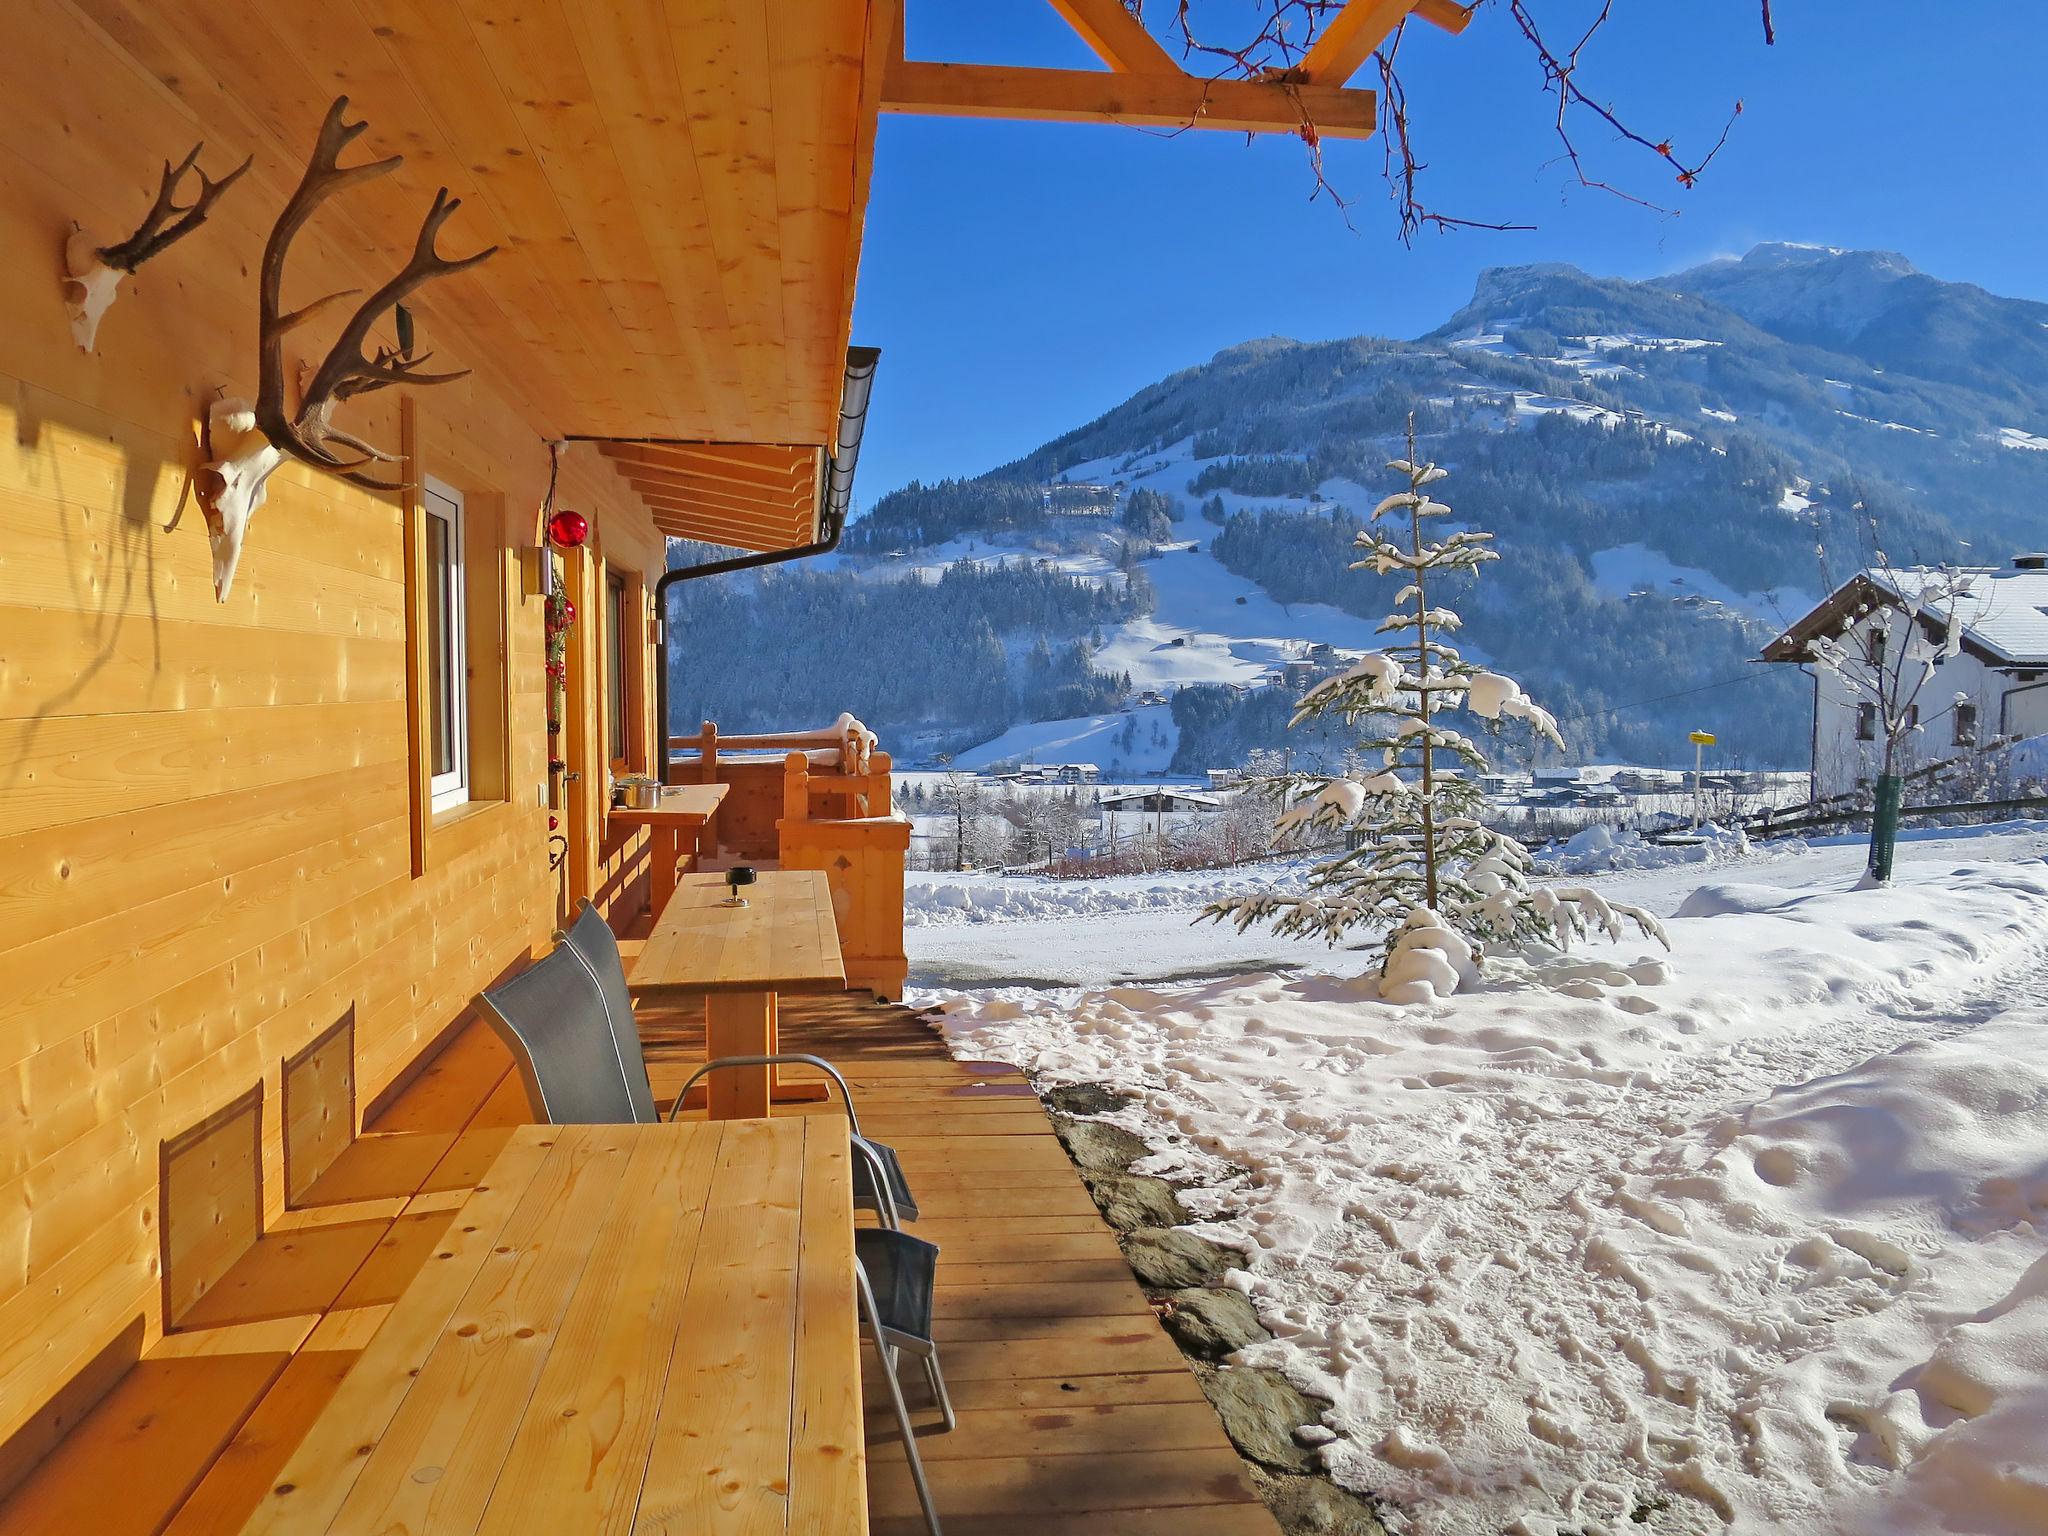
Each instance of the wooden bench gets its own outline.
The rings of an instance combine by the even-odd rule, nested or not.
[[[788,753],[784,765],[784,809],[777,827],[781,868],[824,871],[831,884],[834,912],[848,984],[871,990],[880,1001],[901,998],[908,970],[904,941],[905,869],[912,826],[893,806],[889,755],[873,753],[868,774],[819,775],[801,753]]]

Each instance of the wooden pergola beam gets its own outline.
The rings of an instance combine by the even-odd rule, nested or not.
[[[1165,128],[1198,128],[1253,132],[1298,132],[1309,122],[1322,138],[1361,139],[1372,136],[1376,122],[1376,93],[1307,83],[1199,79],[1178,71],[1168,75],[1112,73],[1006,66],[905,61],[892,64],[884,81],[882,110],[911,114],[1008,119],[1098,122]]]
[[[1172,75],[1182,73],[1174,60],[1119,0],[1047,0],[1050,5],[1111,69],[1123,73]]]
[[[1372,54],[1411,13],[1451,33],[1461,33],[1471,20],[1471,10],[1450,0],[1354,0],[1331,18],[1314,40],[1295,73],[1306,82],[1326,86],[1342,86],[1352,78]]]

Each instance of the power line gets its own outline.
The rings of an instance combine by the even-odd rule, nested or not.
[[[1558,724],[1569,724],[1646,707],[1650,705],[1758,680],[1763,674],[1757,671],[1751,671],[1734,677],[1670,693],[1559,719]]]

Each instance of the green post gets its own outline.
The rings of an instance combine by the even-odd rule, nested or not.
[[[1903,790],[1903,777],[1897,774],[1883,774],[1877,779],[1868,868],[1870,877],[1879,884],[1888,883],[1892,875],[1895,849]]]

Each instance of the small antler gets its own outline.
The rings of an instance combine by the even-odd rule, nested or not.
[[[251,168],[253,156],[222,178],[214,181],[196,166],[204,145],[202,140],[175,168],[166,160],[156,198],[139,226],[125,241],[98,248],[96,255],[105,266],[129,273],[204,222],[220,195]],[[176,203],[176,190],[187,173],[196,171],[201,186],[195,202],[182,207]]]
[[[401,271],[359,306],[312,375],[296,414],[287,414],[284,403],[283,336],[357,289],[336,292],[291,312],[279,312],[284,261],[291,240],[324,201],[351,186],[385,174],[402,163],[401,155],[343,168],[338,157],[368,125],[346,122],[347,96],[330,105],[303,179],[280,215],[266,246],[259,282],[261,356],[256,419],[274,445],[306,462],[371,489],[402,489],[403,482],[384,481],[359,472],[364,464],[393,459],[331,424],[334,407],[355,396],[400,383],[430,385],[462,378],[468,370],[432,374],[419,371],[427,357],[380,346],[370,358],[362,352],[372,327],[382,315],[428,281],[473,267],[496,253],[495,245],[462,259],[443,258],[435,248],[439,230],[462,204],[441,187],[422,224],[412,254]],[[334,451],[336,445],[361,456],[347,459]]]

